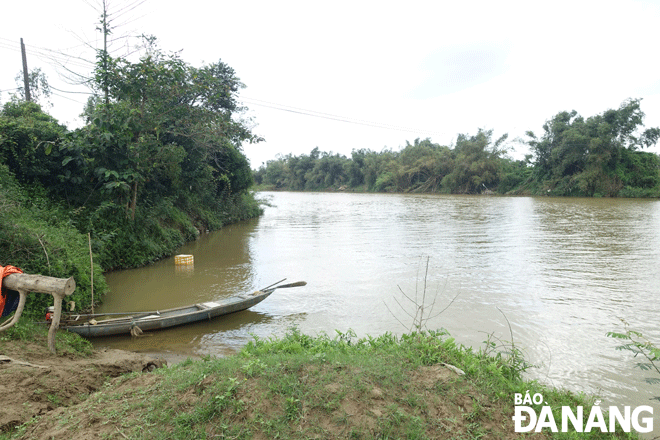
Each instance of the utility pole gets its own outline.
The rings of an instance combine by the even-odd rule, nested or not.
[[[102,28],[103,36],[103,60],[102,64],[103,72],[103,85],[105,102],[106,106],[109,104],[109,97],[108,74],[108,58],[107,37],[109,33],[108,25],[108,21],[107,6],[106,0],[103,0]]]
[[[23,42],[23,38],[20,39],[22,56],[23,72],[24,79],[25,97],[26,101],[29,102],[31,101],[31,98],[29,86],[29,76],[27,67],[27,63],[25,46]]]

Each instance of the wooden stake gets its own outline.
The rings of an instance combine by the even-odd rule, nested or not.
[[[55,310],[49,330],[48,335],[48,346],[50,351],[54,354],[56,354],[55,339],[55,334],[59,326],[60,321],[61,317],[61,309],[63,296],[59,294],[53,293],[54,301],[54,308]]]
[[[94,314],[94,286],[93,282],[94,280],[93,276],[94,272],[93,265],[93,257],[91,243],[91,234],[92,233],[88,232],[89,252],[90,252],[91,272],[91,306],[92,314]]]

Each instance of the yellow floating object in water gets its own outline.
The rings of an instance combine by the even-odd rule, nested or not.
[[[177,255],[173,258],[175,258],[175,265],[192,265],[194,264],[194,260],[193,255],[187,255],[183,254],[181,255]]]

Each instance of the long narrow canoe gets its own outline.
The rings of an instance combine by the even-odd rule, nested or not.
[[[99,337],[123,334],[127,335],[137,330],[146,331],[163,329],[192,323],[205,320],[210,320],[220,316],[244,310],[258,304],[269,296],[277,287],[248,294],[240,294],[224,300],[202,303],[154,312],[141,313],[123,317],[97,321],[93,320],[84,320],[79,324],[75,324],[69,319],[61,324],[60,328],[77,333],[85,337]],[[279,287],[294,287],[292,285]],[[76,319],[75,315],[69,318]]]

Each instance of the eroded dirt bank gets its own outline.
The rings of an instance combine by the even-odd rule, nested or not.
[[[120,350],[108,349],[95,351],[90,357],[78,357],[70,355],[54,355],[41,343],[21,341],[1,341],[0,349],[0,433],[21,424],[35,416],[41,415],[60,407],[73,405],[83,400],[91,393],[99,389],[109,379],[126,373],[149,371],[167,364],[167,362],[154,356]]]

